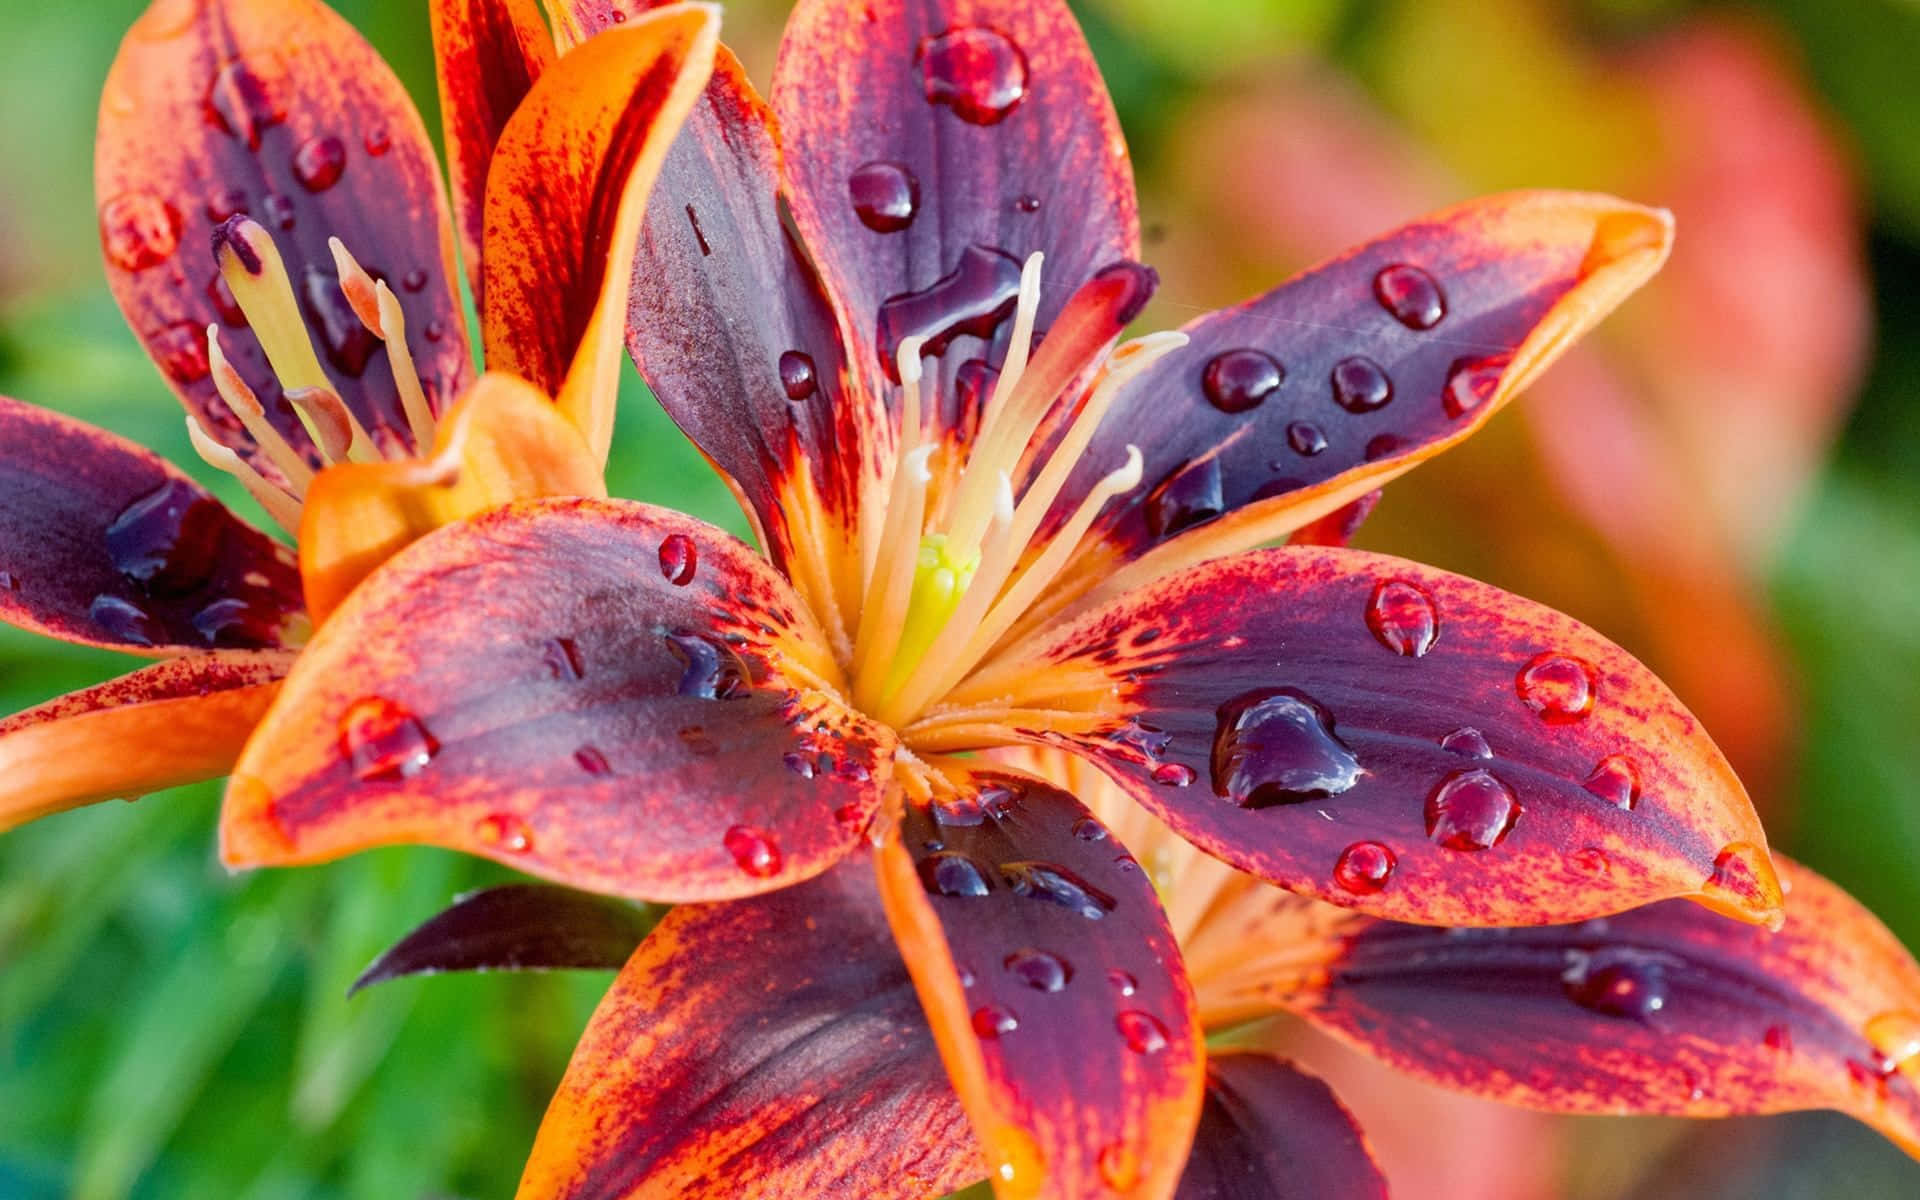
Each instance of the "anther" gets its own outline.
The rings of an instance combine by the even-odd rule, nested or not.
[[[215,256],[224,279],[245,316],[283,387],[290,390],[331,385],[314,351],[283,260],[266,229],[243,215],[234,215],[216,229],[214,237]]]

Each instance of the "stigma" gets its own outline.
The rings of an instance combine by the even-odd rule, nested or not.
[[[1116,346],[1118,335],[1150,295],[1155,279],[1150,269],[1127,262],[1099,272],[1065,305],[1039,346],[1034,346],[1043,256],[1035,252],[1023,265],[1007,353],[971,440],[946,449],[961,458],[957,470],[931,472],[928,460],[943,448],[931,439],[922,337],[903,337],[896,350],[901,428],[882,521],[862,539],[863,586],[850,674],[855,701],[864,711],[899,728],[931,708],[978,664],[1066,567],[1107,502],[1140,486],[1143,468],[1140,450],[1130,445],[1065,516],[1052,512],[1109,408],[1127,383],[1188,340],[1183,333],[1158,333]]]
[[[383,429],[377,439],[347,406],[320,364],[283,259],[267,229],[242,214],[217,227],[212,243],[220,274],[264,352],[282,392],[307,433],[309,445],[297,445],[269,420],[264,404],[227,357],[218,325],[207,326],[208,363],[216,390],[260,453],[253,461],[190,415],[186,421],[191,442],[206,463],[235,477],[278,524],[297,532],[304,499],[318,472],[339,463],[408,458],[431,450],[436,425],[408,347],[401,307],[390,287],[364,270],[338,238],[329,241],[342,292],[358,320],[384,344],[407,423],[410,444]]]

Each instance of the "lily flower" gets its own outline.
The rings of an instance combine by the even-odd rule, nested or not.
[[[138,447],[66,417],[0,397],[0,619],[61,639],[156,657],[158,664],[0,721],[0,830],[64,807],[224,775],[312,629],[375,564],[424,531],[509,500],[552,495],[603,495],[629,270],[648,187],[710,68],[718,18],[698,5],[655,13],[561,62],[536,10],[515,4],[516,58],[497,44],[494,6],[438,2],[434,26],[455,185],[453,214],[424,126],[396,77],[352,28],[316,0],[157,0],[129,31],[105,86],[95,168],[108,279],[129,323],[186,407],[191,442],[209,464],[232,475],[299,544],[299,555],[240,519],[185,474]],[[454,254],[454,215],[481,315],[489,373],[473,380]]]
[[[887,925],[841,923],[825,904],[776,950],[825,990],[856,938],[892,937],[999,1195],[1170,1195],[1206,1099],[1203,1015],[1166,907],[1141,862],[1067,785],[981,756],[1027,745],[1078,754],[1197,850],[1254,880],[1383,921],[1464,927],[1567,924],[1679,899],[1763,925],[1781,921],[1783,889],[1747,795],[1701,726],[1649,671],[1590,628],[1492,586],[1340,544],[1381,484],[1471,434],[1660,265],[1672,239],[1666,214],[1603,196],[1538,191],[1497,196],[1438,212],[1182,331],[1118,341],[1150,295],[1124,141],[1084,39],[1060,3],[805,3],[794,10],[767,103],[725,51],[648,199],[627,344],[661,401],[743,499],[766,553],[668,508],[591,497],[517,502],[432,532],[370,572],[316,633],[235,766],[222,814],[222,855],[231,866],[306,864],[397,841],[440,843],[586,890],[669,903],[735,900],[801,885],[858,855],[872,857],[770,904],[811,904],[826,888],[862,888]],[[625,1195],[654,1188],[739,1195],[728,1154],[816,1103],[801,1087],[780,1107],[709,1110],[708,1141],[641,1170],[628,1142],[654,1128],[625,1090],[555,1118],[524,1195]],[[949,1181],[921,1134],[953,1112],[912,1099],[883,1108],[891,1133],[851,1155],[897,1166],[913,1195]],[[772,960],[711,988],[700,971],[752,938],[668,954],[669,987],[699,988],[712,1009]],[[554,6],[564,40],[590,50],[628,11],[585,0]],[[923,1027],[857,1004],[880,1041]]]

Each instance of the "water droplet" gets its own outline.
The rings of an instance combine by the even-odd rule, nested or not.
[[[971,24],[920,39],[915,55],[922,69],[924,95],[929,102],[947,106],[961,119],[974,125],[993,125],[1006,118],[1027,95],[1028,65],[1024,53],[1008,36],[990,27]]]
[[[1485,850],[1497,845],[1512,829],[1521,811],[1517,798],[1508,786],[1485,769],[1473,768],[1450,773],[1428,798],[1425,813],[1428,836],[1445,848],[1466,851]]]
[[[268,193],[261,202],[265,221],[284,231],[291,231],[296,223],[297,210],[291,198],[279,193]]]
[[[1140,1156],[1131,1148],[1120,1142],[1113,1142],[1103,1147],[1097,1155],[1096,1163],[1103,1182],[1116,1192],[1128,1193],[1137,1187],[1143,1173]]]
[[[569,638],[553,638],[546,641],[543,646],[542,660],[551,678],[566,682],[576,682],[584,678],[584,663],[576,642]]]
[[[1042,206],[1042,201],[1037,195],[1029,194],[1023,194],[1016,199],[1015,207],[1020,213],[1027,214],[1037,213]]]
[[[1270,355],[1255,349],[1235,349],[1216,355],[1205,366],[1202,379],[1205,396],[1214,407],[1223,412],[1237,414],[1255,409],[1279,388],[1284,378],[1284,367]]]
[[[1611,864],[1605,852],[1597,847],[1585,847],[1572,853],[1568,859],[1578,870],[1595,875],[1606,875],[1611,869]]]
[[[1156,486],[1146,499],[1146,518],[1150,531],[1157,537],[1166,537],[1215,519],[1225,511],[1222,476],[1218,456],[1210,456],[1178,466]]]
[[[1450,732],[1441,739],[1439,744],[1443,749],[1469,758],[1482,759],[1491,759],[1493,754],[1487,741],[1478,729],[1470,726],[1464,726]]]
[[[1071,829],[1073,836],[1082,841],[1095,842],[1106,840],[1110,835],[1107,827],[1096,818],[1089,815],[1078,818]]]
[[[140,271],[159,264],[172,257],[178,247],[182,218],[172,204],[149,192],[131,192],[112,198],[100,209],[100,226],[104,252],[114,265],[127,271]]]
[[[1009,1010],[997,1005],[986,1005],[972,1011],[970,1021],[976,1035],[984,1039],[993,1039],[1014,1032],[1018,1027],[1017,1017]]]
[[[206,582],[215,569],[223,539],[222,513],[219,504],[184,479],[169,479],[127,506],[105,530],[106,548],[116,570],[160,594],[188,593]]]
[[[755,827],[746,825],[735,825],[728,828],[723,835],[723,843],[741,871],[754,878],[769,878],[779,873],[783,863],[782,853],[777,843],[768,833]]]
[[[931,806],[931,812],[937,824],[950,828],[961,827],[977,827],[986,821],[986,812],[977,795],[963,795],[948,797],[936,797]]]
[[[414,268],[406,273],[403,277],[401,283],[404,290],[410,293],[417,293],[425,289],[430,280],[429,272],[421,268]]]
[[[1561,979],[1565,994],[1579,1006],[1605,1016],[1647,1021],[1666,1006],[1669,996],[1665,974],[1659,963],[1629,951],[1600,950],[1590,954],[1575,952]]]
[[[308,139],[295,152],[292,163],[293,176],[309,192],[318,193],[326,190],[335,184],[344,172],[347,162],[347,148],[340,138],[330,135],[323,135]]]
[[[1016,861],[1000,864],[1000,873],[1015,895],[1045,900],[1076,912],[1089,920],[1098,920],[1116,907],[1115,899],[1064,867],[1053,863],[1033,861]]]
[[[1286,429],[1286,438],[1290,448],[1301,456],[1310,457],[1320,454],[1328,447],[1328,440],[1323,432],[1316,426],[1310,423],[1297,421],[1289,424]]]
[[[678,695],[714,699],[731,699],[744,696],[751,687],[751,672],[731,647],[699,635],[688,633],[672,633],[665,639],[683,662],[683,672],[677,688]]]
[[[1118,968],[1110,968],[1107,973],[1108,982],[1121,997],[1131,997],[1136,993],[1138,986],[1136,978],[1128,972]]]
[[[339,720],[340,747],[361,781],[388,781],[413,777],[426,767],[439,746],[416,716],[404,707],[388,698],[374,696],[352,703]]]
[[[697,571],[698,561],[697,546],[686,534],[674,533],[666,537],[659,546],[658,559],[662,576],[673,586],[685,586],[692,581]]]
[[[1164,763],[1154,768],[1150,775],[1157,784],[1178,788],[1183,788],[1193,784],[1197,774],[1192,768],[1180,763]]]
[[[1042,992],[1053,993],[1061,991],[1071,979],[1071,969],[1064,959],[1047,951],[1029,948],[1016,951],[1005,958],[1003,965],[1007,971],[1029,987]]]
[[[89,618],[113,639],[132,644],[146,646],[155,645],[168,640],[165,629],[147,611],[131,601],[109,594],[96,595],[90,605]]]
[[[246,325],[246,317],[222,275],[216,273],[210,280],[205,290],[206,296],[218,312],[222,322],[231,327],[238,328]],[[201,340],[204,341],[205,331],[200,328]]]
[[[1348,791],[1363,774],[1353,753],[1335,733],[1332,715],[1314,699],[1295,688],[1257,689],[1234,698],[1220,707],[1210,762],[1214,792],[1244,808],[1254,809],[1326,798]]]
[[[815,393],[818,385],[815,362],[808,354],[794,349],[782,353],[778,361],[778,372],[785,394],[789,400],[802,401]]]
[[[363,138],[363,148],[370,157],[382,157],[391,149],[391,133],[386,125],[375,125],[367,130]]]
[[[1588,792],[1622,809],[1630,810],[1636,807],[1641,795],[1641,785],[1638,772],[1631,759],[1624,755],[1616,754],[1602,759],[1594,768],[1583,784]]]
[[[604,777],[613,774],[612,768],[604,753],[597,748],[589,745],[578,748],[574,753],[574,758],[578,766],[589,775]]]
[[[1159,1020],[1150,1014],[1137,1010],[1124,1010],[1117,1015],[1115,1024],[1130,1051],[1142,1054],[1157,1053],[1166,1047],[1168,1040],[1166,1028]]]
[[[21,585],[18,579],[10,572],[0,571],[0,591],[16,591],[20,590]]]
[[[446,334],[446,326],[440,321],[436,319],[428,322],[423,332],[427,342],[436,343],[442,340]]]
[[[1456,360],[1451,364],[1442,395],[1444,409],[1451,418],[1461,418],[1476,410],[1494,395],[1510,359],[1506,355],[1492,358],[1465,358]]]
[[[809,755],[793,751],[788,751],[783,756],[783,763],[791,771],[802,779],[811,779],[815,777],[815,770],[814,759]]]
[[[1896,1010],[1878,1014],[1865,1024],[1864,1033],[1886,1065],[1888,1072],[1915,1064],[1920,1055],[1920,1016],[1908,1010]]]
[[[1390,402],[1393,394],[1391,381],[1384,369],[1371,359],[1363,356],[1352,356],[1338,362],[1329,374],[1334,401],[1347,411],[1358,414],[1375,410]]]
[[[286,113],[261,78],[242,61],[234,60],[222,67],[215,75],[204,98],[205,114],[208,121],[232,136],[241,140],[252,150],[259,150],[263,131],[284,121]]]
[[[339,371],[358,379],[381,342],[360,320],[346,299],[337,277],[330,271],[309,264],[302,273],[300,284],[301,299],[311,327],[316,331],[328,362]]]
[[[1702,887],[1703,894],[1722,903],[1731,902],[1734,907],[1750,912],[1768,908],[1776,902],[1774,890],[1763,885],[1762,880],[1775,878],[1767,852],[1752,843],[1742,841],[1728,844],[1716,856],[1712,873]],[[1776,911],[1770,928],[1778,930],[1782,919]]]
[[[1397,864],[1397,858],[1389,848],[1379,842],[1365,841],[1351,844],[1340,853],[1334,868],[1333,876],[1335,883],[1350,893],[1368,895],[1380,892],[1391,879]]]
[[[872,161],[857,167],[849,178],[849,193],[856,215],[866,227],[877,232],[888,233],[903,230],[911,224],[919,204],[919,182],[903,164],[886,161]]]
[[[246,192],[239,188],[227,188],[212,194],[205,203],[205,212],[208,220],[216,224],[223,223],[234,216],[248,211],[248,197]]]
[[[976,862],[958,851],[940,851],[920,860],[917,869],[925,889],[934,894],[953,897],[979,897],[989,894],[992,885],[986,874]]]
[[[1516,675],[1516,690],[1521,700],[1542,720],[1550,724],[1567,724],[1582,720],[1589,714],[1594,704],[1596,684],[1593,668],[1580,659],[1544,651],[1533,657]]]
[[[1020,263],[1002,251],[975,243],[962,251],[955,269],[924,289],[892,296],[881,304],[876,325],[878,350],[889,378],[897,382],[897,353],[901,340],[914,336],[925,338],[922,355],[940,356],[956,337],[966,334],[986,339],[1014,308],[1020,284]]]
[[[1381,645],[1402,657],[1419,658],[1427,654],[1436,642],[1440,631],[1435,603],[1427,591],[1414,583],[1402,580],[1382,580],[1372,590],[1365,612],[1366,623]]]
[[[1438,284],[1430,274],[1420,268],[1405,264],[1393,264],[1382,269],[1374,278],[1374,291],[1377,301],[1402,324],[1415,331],[1431,329],[1442,320],[1446,312],[1444,296]]]
[[[475,834],[483,844],[515,853],[525,853],[532,848],[533,840],[531,831],[525,821],[515,814],[501,812],[487,815],[475,824]]]
[[[191,385],[207,378],[211,372],[205,328],[190,322],[178,322],[165,327],[145,338],[149,351],[169,378],[182,385]]]
[[[1363,456],[1366,462],[1375,462],[1399,454],[1409,446],[1408,440],[1393,434],[1380,434],[1369,440],[1364,447]]]

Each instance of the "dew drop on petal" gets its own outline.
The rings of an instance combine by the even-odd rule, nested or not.
[[[1141,1054],[1152,1054],[1163,1050],[1167,1045],[1168,1037],[1166,1028],[1157,1018],[1148,1013],[1137,1010],[1124,1010],[1116,1016],[1116,1026],[1129,1050]]]
[[[857,217],[869,229],[883,233],[899,232],[911,224],[919,206],[919,184],[914,175],[903,164],[887,161],[872,161],[855,168],[848,180],[850,198]]]
[[[1866,1023],[1863,1032],[1889,1070],[1900,1069],[1920,1057],[1920,1015],[1908,1010],[1895,1010],[1878,1014]]]
[[[741,871],[754,878],[767,878],[779,874],[783,864],[782,853],[776,841],[766,832],[750,825],[733,825],[723,833],[723,844]]]
[[[1444,296],[1438,283],[1428,272],[1409,264],[1392,264],[1378,272],[1374,280],[1374,293],[1380,305],[1405,326],[1416,331],[1428,330],[1440,323],[1446,312]]]
[[[1436,787],[1427,800],[1425,814],[1428,836],[1438,844],[1449,849],[1467,851],[1486,850],[1498,844],[1512,829],[1521,811],[1517,798],[1507,785],[1484,768],[1453,771]]]
[[[386,125],[374,125],[366,131],[363,138],[363,148],[370,157],[382,157],[391,149],[391,133]]]
[[[657,554],[662,577],[673,586],[685,586],[693,580],[697,571],[698,561],[697,547],[689,536],[679,533],[673,533],[664,538]]]
[[[297,213],[295,205],[289,197],[279,193],[269,193],[262,200],[263,220],[283,231],[291,231],[295,226]]]
[[[584,677],[584,661],[576,641],[570,638],[552,638],[544,642],[542,650],[542,662],[551,678],[565,682],[577,682]]]
[[[1476,727],[1464,726],[1447,733],[1440,741],[1440,746],[1447,751],[1469,758],[1480,759],[1491,759],[1494,755],[1484,735]]]
[[[1427,591],[1416,584],[1402,580],[1383,580],[1373,588],[1366,606],[1365,617],[1367,625],[1381,645],[1402,657],[1419,658],[1427,654],[1438,639],[1440,628],[1435,603]]]
[[[923,355],[938,356],[961,334],[987,338],[1014,309],[1020,286],[1021,264],[1009,254],[992,247],[976,244],[964,248],[954,269],[923,289],[891,296],[881,304],[876,325],[877,349],[889,378],[898,375],[897,352],[901,341],[914,336],[924,338]]]
[[[1289,447],[1298,454],[1304,457],[1313,457],[1323,452],[1328,447],[1328,439],[1318,426],[1300,420],[1288,424],[1285,434]]]
[[[1118,968],[1111,968],[1107,973],[1108,982],[1121,997],[1130,997],[1136,993],[1138,986],[1136,978],[1128,972]]]
[[[984,1039],[994,1039],[1014,1032],[1018,1027],[1018,1019],[1012,1011],[1001,1006],[989,1004],[975,1009],[969,1020],[976,1035]]]
[[[192,322],[178,322],[166,326],[145,338],[149,351],[164,373],[177,384],[191,385],[207,378],[211,372],[205,328]]]
[[[1073,836],[1082,841],[1095,842],[1106,840],[1109,836],[1109,831],[1098,819],[1091,816],[1084,816],[1077,819],[1071,829]]]
[[[1065,866],[1041,861],[1014,861],[1001,864],[999,871],[1012,892],[1019,896],[1043,900],[1073,911],[1090,920],[1099,920],[1117,907],[1114,898],[1086,881]]]
[[[390,781],[413,777],[427,766],[439,746],[414,713],[391,699],[375,696],[353,702],[339,720],[340,748],[361,781]]]
[[[1363,774],[1352,751],[1335,733],[1333,717],[1326,708],[1297,688],[1256,689],[1233,698],[1219,708],[1210,762],[1214,793],[1250,810],[1320,799],[1345,793]]]
[[[1151,777],[1155,783],[1170,787],[1183,788],[1193,784],[1197,774],[1192,768],[1180,763],[1163,763],[1152,770]]]
[[[939,851],[919,860],[916,869],[926,890],[932,894],[951,897],[979,897],[988,895],[992,885],[986,874],[979,865],[963,853],[956,851]]]
[[[1068,963],[1059,956],[1043,950],[1027,948],[1008,955],[1004,961],[1004,969],[1020,982],[1037,991],[1053,993],[1063,990],[1073,974]]]
[[[1397,864],[1397,858],[1390,849],[1379,842],[1365,841],[1351,844],[1343,850],[1336,861],[1333,876],[1335,883],[1348,892],[1363,895],[1375,894],[1383,890],[1392,877]]]
[[[484,845],[516,853],[526,853],[532,848],[533,840],[531,831],[523,819],[514,814],[501,812],[487,815],[475,824],[475,835]]]
[[[1544,651],[1533,657],[1516,675],[1516,690],[1519,697],[1540,719],[1550,724],[1567,724],[1582,720],[1589,714],[1594,704],[1596,684],[1593,668],[1578,658]]]
[[[1611,871],[1611,863],[1604,851],[1597,847],[1588,846],[1575,851],[1568,858],[1574,867],[1586,873],[1594,875],[1605,875]]]
[[[233,60],[224,65],[215,75],[204,97],[206,119],[216,127],[246,144],[250,149],[259,150],[264,130],[284,121],[286,113],[266,84],[243,60]]]
[[[581,770],[594,777],[606,777],[614,772],[604,753],[595,747],[588,745],[578,748],[574,753],[574,760]]]
[[[1776,1024],[1768,1027],[1763,1034],[1763,1044],[1771,1050],[1783,1057],[1792,1054],[1793,1041],[1790,1027],[1784,1024]]]
[[[1354,414],[1369,412],[1384,406],[1393,398],[1392,381],[1383,368],[1371,359],[1363,356],[1353,356],[1342,360],[1331,369],[1330,382],[1333,398],[1340,407]]]
[[[1465,358],[1456,360],[1451,366],[1442,392],[1443,407],[1449,416],[1458,419],[1475,411],[1494,395],[1510,360],[1505,356],[1490,358]]]
[[[1222,472],[1218,456],[1209,456],[1177,466],[1147,495],[1145,516],[1150,532],[1163,538],[1218,518],[1225,510]]]
[[[1367,442],[1363,450],[1363,459],[1368,462],[1373,462],[1388,458],[1400,453],[1410,445],[1407,440],[1395,434],[1384,433],[1374,437]]]
[[[1582,1007],[1605,1016],[1646,1021],[1666,1007],[1669,999],[1668,984],[1660,963],[1630,953],[1602,950],[1590,954],[1575,952],[1575,958],[1561,977],[1566,996]]]
[[[207,582],[215,570],[223,538],[222,512],[218,503],[184,479],[173,478],[135,500],[119,513],[104,533],[107,550],[116,570],[159,594],[176,595],[190,592]]]
[[[683,663],[683,671],[677,687],[677,695],[722,700],[739,698],[748,694],[751,686],[751,672],[732,647],[697,634],[677,632],[667,635],[666,641]]]
[[[100,228],[105,255],[114,265],[127,271],[140,271],[167,261],[177,251],[182,223],[181,215],[172,204],[149,192],[133,192],[115,196],[100,209]]]
[[[215,192],[206,200],[204,211],[209,221],[215,224],[223,223],[233,216],[248,211],[248,196],[245,190],[238,188],[226,188]]]
[[[1233,349],[1214,356],[1205,366],[1202,376],[1203,391],[1210,404],[1222,412],[1236,414],[1249,411],[1257,407],[1279,388],[1284,378],[1284,368],[1271,356],[1256,349]]]
[[[295,151],[292,162],[292,171],[295,178],[308,192],[317,193],[328,190],[340,179],[347,165],[347,151],[344,142],[336,136],[322,135],[307,140]]]
[[[1583,783],[1585,790],[1621,809],[1631,810],[1637,806],[1641,795],[1641,785],[1638,772],[1632,760],[1624,754],[1614,754],[1601,759]]]
[[[815,362],[809,354],[796,350],[789,350],[782,353],[778,361],[778,372],[784,392],[788,399],[796,401],[803,400],[815,393],[818,385]]]
[[[111,594],[96,595],[89,608],[89,618],[112,638],[132,645],[151,646],[168,640],[165,629],[151,614],[134,602]]]
[[[921,39],[915,56],[921,68],[924,94],[928,102],[949,107],[961,119],[973,125],[993,125],[1005,119],[1027,95],[1028,65],[1024,52],[1006,35],[988,26],[964,25]]]

